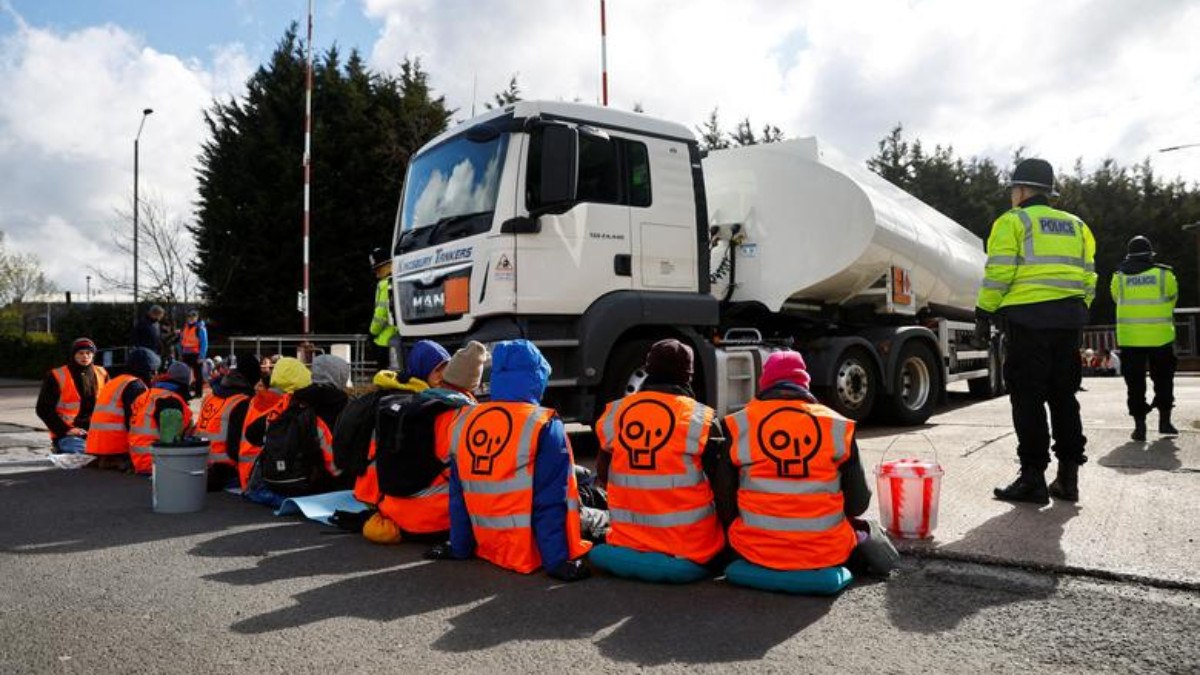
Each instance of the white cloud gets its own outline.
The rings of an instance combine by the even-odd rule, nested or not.
[[[0,40],[0,80],[5,83],[6,95],[0,99],[0,173],[10,178],[0,184],[0,224],[13,248],[38,254],[50,277],[62,288],[82,293],[88,267],[99,266],[120,275],[131,270],[131,261],[119,259],[109,245],[118,209],[128,210],[132,200],[133,142],[143,107],[154,108],[141,137],[140,170],[142,195],[158,196],[176,218],[190,218],[195,198],[195,161],[206,133],[201,115],[215,97],[225,97],[241,88],[252,67],[244,51],[234,44],[215,47],[210,65],[149,49],[140,37],[114,25],[95,26],[68,33],[29,26],[17,18],[17,30]]]
[[[1159,155],[1158,147],[1200,141],[1200,61],[1186,58],[1200,29],[1200,5],[1179,0],[1144,3],[1104,0],[1049,3],[1027,0],[992,3],[933,0],[894,2],[871,0],[750,0],[733,5],[715,0],[608,1],[610,99],[615,107],[629,108],[639,101],[650,114],[695,125],[716,105],[727,129],[747,115],[758,125],[771,121],[792,136],[815,134],[860,160],[873,154],[877,142],[896,122],[927,143],[953,144],[962,154],[985,154],[1006,165],[1016,148],[1043,155],[1065,170],[1080,156],[1090,166],[1109,156],[1129,165],[1149,155],[1161,173],[1200,181],[1200,149]],[[436,87],[467,118],[476,78],[480,105],[517,73],[525,97],[593,101],[599,98],[599,3],[594,0],[478,4],[464,0],[364,0],[364,12],[384,25],[370,56],[374,67],[391,69],[407,55],[422,57]]]

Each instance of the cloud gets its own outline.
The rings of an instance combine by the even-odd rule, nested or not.
[[[736,5],[711,0],[636,2],[608,1],[608,62],[611,104],[627,109],[640,102],[648,113],[695,126],[716,106],[727,129],[746,116],[758,127],[770,121],[792,136],[816,135],[860,161],[874,153],[877,143],[897,122],[927,143],[953,144],[960,153],[989,155],[1005,166],[1017,148],[1045,156],[1061,168],[1070,168],[1079,156],[1090,166],[1109,156],[1129,165],[1150,155],[1160,173],[1200,180],[1200,150],[1157,155],[1158,147],[1200,141],[1200,61],[1186,58],[1200,29],[1200,5],[1180,0],[1140,3],[1111,0],[1050,3],[1016,0],[990,6],[957,0],[928,0],[908,2],[747,0]],[[373,67],[392,70],[405,56],[419,56],[461,119],[469,116],[473,98],[482,105],[517,72],[524,97],[596,102],[599,96],[599,3],[534,0],[481,8],[466,0],[364,0],[364,13],[383,24],[380,37],[370,52]]]
[[[141,137],[140,172],[142,193],[158,197],[175,217],[190,218],[194,206],[196,158],[206,132],[201,115],[215,97],[225,97],[239,90],[252,68],[244,51],[234,44],[214,47],[211,63],[187,60],[149,48],[140,37],[117,26],[105,25],[64,32],[30,26],[17,17],[16,30],[0,39],[0,80],[5,83],[6,95],[0,99],[0,173],[8,178],[0,184],[0,225],[13,249],[37,253],[50,277],[62,288],[81,292],[88,267],[101,267],[119,275],[131,271],[131,261],[119,260],[109,244],[119,209],[129,211],[133,180],[133,142],[143,107],[154,108]]]

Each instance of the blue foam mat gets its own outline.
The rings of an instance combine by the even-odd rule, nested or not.
[[[352,489],[308,496],[284,499],[275,513],[278,517],[299,513],[308,519],[332,526],[330,518],[335,511],[360,512],[369,508],[354,498]]]

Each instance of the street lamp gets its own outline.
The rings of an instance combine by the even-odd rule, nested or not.
[[[1178,150],[1196,147],[1200,147],[1200,143],[1190,143],[1186,144],[1171,146],[1159,149],[1158,152],[1162,153],[1176,151]]]
[[[145,108],[142,112],[142,116],[134,143],[134,184],[133,227],[134,232],[133,243],[133,303],[136,321],[138,317],[138,294],[139,240],[140,236],[139,221],[140,202],[138,197],[139,173],[139,141],[147,117],[154,111],[150,108]]]

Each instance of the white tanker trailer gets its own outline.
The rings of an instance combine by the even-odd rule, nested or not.
[[[591,422],[604,403],[637,386],[646,349],[655,340],[673,336],[692,345],[698,355],[695,388],[699,397],[723,413],[738,409],[754,394],[762,359],[774,349],[791,346],[804,353],[818,396],[855,420],[878,414],[898,423],[916,424],[930,417],[948,382],[967,379],[973,393],[995,395],[1002,389],[997,349],[977,350],[970,346],[971,312],[984,264],[983,243],[967,230],[890,183],[808,139],[703,154],[689,128],[643,115],[575,104],[522,101],[468,121],[434,139],[417,154],[409,167],[396,225],[394,279],[396,310],[405,344],[427,337],[452,346],[472,338],[487,343],[521,336],[537,343],[554,368],[546,399],[568,419]]]

